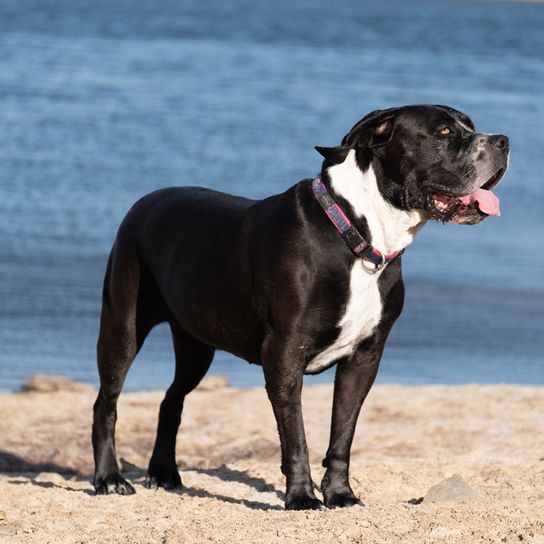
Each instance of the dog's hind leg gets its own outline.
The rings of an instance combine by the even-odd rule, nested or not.
[[[146,304],[155,299],[154,284],[147,281],[133,252],[125,246],[118,250],[114,245],[105,276],[99,338],[97,346],[97,357],[100,380],[100,388],[94,407],[92,438],[95,466],[94,486],[97,494],[117,493],[125,495],[134,493],[134,488],[120,475],[116,457],[115,442],[115,427],[117,416],[117,401],[122,389],[126,375],[135,357],[152,327],[159,321],[153,307]]]
[[[175,458],[176,438],[181,419],[182,410],[185,397],[197,386],[208,370],[213,358],[215,349],[198,341],[181,330],[175,323],[171,323],[171,327],[174,345],[176,364],[175,377],[165,396],[160,408],[157,434],[154,449],[150,461],[148,471],[148,487],[153,488],[162,487],[166,489],[180,488],[182,484]]]

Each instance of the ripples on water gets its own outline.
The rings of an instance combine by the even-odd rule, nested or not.
[[[3,136],[0,148],[0,390],[15,389],[30,373],[61,373],[96,383],[95,348],[102,276],[107,255],[120,220],[133,201],[145,193],[167,185],[197,184],[256,198],[280,191],[319,170],[320,162],[313,145],[335,145],[357,120],[372,109],[408,103],[447,103],[470,114],[481,131],[508,133],[511,139],[511,167],[499,192],[504,216],[474,228],[430,224],[404,256],[407,305],[390,338],[380,372],[380,380],[407,383],[509,382],[544,383],[543,179],[544,123],[544,5],[515,3],[279,1],[269,5],[239,0],[229,2],[167,1],[140,2],[28,1],[4,0],[0,5],[0,115]],[[160,327],[153,332],[128,376],[128,389],[165,387],[173,375],[173,361],[167,331]],[[262,383],[260,369],[218,353],[213,370],[230,375],[235,386]]]

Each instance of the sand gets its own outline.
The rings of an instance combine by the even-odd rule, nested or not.
[[[61,388],[55,391],[0,395],[0,543],[206,543],[283,543],[287,542],[352,543],[413,543],[531,542],[544,544],[544,388],[500,386],[376,386],[372,390],[360,418],[352,455],[352,488],[365,502],[365,507],[309,512],[286,512],[283,508],[284,479],[280,472],[278,440],[271,409],[262,388],[239,390],[211,383],[188,397],[178,444],[178,458],[185,489],[174,492],[148,490],[144,486],[145,470],[153,443],[161,392],[125,394],[120,399],[117,441],[118,455],[137,492],[132,496],[94,496],[90,480],[92,461],[90,442],[91,409],[95,393],[90,387]],[[330,385],[305,387],[304,410],[314,481],[319,482],[323,472],[320,463],[327,447],[332,393]]]

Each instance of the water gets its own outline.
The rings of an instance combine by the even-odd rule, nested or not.
[[[543,153],[544,149],[544,5],[515,3],[302,1],[278,0],[272,4],[244,1],[153,0],[148,2],[63,0],[3,0],[0,6],[0,308],[0,391],[16,389],[32,372],[63,374],[96,384],[95,348],[102,276],[116,228],[131,203],[145,193],[167,185],[195,184],[257,198],[278,192],[319,170],[320,160],[313,145],[335,145],[357,120],[372,109],[408,103],[446,103],[469,113],[480,130],[506,133],[511,139],[511,167],[499,191],[504,216],[475,227],[428,225],[405,254],[406,309],[391,334],[378,379],[383,382],[418,383],[506,382],[544,384],[544,213]],[[152,333],[128,376],[127,390],[164,388],[173,376],[173,358],[167,331],[161,326]],[[212,371],[229,375],[234,385],[262,384],[261,370],[220,352]],[[331,371],[310,381],[333,379]]]

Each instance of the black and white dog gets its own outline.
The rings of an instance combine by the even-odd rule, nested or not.
[[[301,181],[283,193],[258,202],[201,188],[169,188],[147,195],[134,205],[120,226],[105,274],[98,354],[101,387],[94,407],[93,442],[96,469],[94,483],[97,494],[133,494],[134,489],[119,473],[115,449],[116,404],[128,370],[151,328],[160,322],[170,323],[176,359],[175,378],[161,405],[156,441],[147,472],[150,487],[176,488],[182,485],[175,461],[176,437],[185,396],[195,388],[209,368],[215,349],[225,350],[263,367],[267,390],[277,422],[282,452],[281,468],[287,480],[286,509],[319,509],[324,504],[314,495],[301,409],[301,391],[304,374],[315,374],[337,364],[330,443],[322,466],[327,467],[320,487],[326,507],[343,507],[361,503],[350,488],[348,475],[351,445],[360,408],[374,380],[388,333],[402,309],[404,292],[400,255],[428,219],[470,224],[481,222],[487,215],[499,215],[498,199],[491,192],[508,167],[508,137],[477,133],[467,115],[446,106],[417,105],[374,111],[356,124],[338,147],[316,149],[325,157],[319,177]]]

